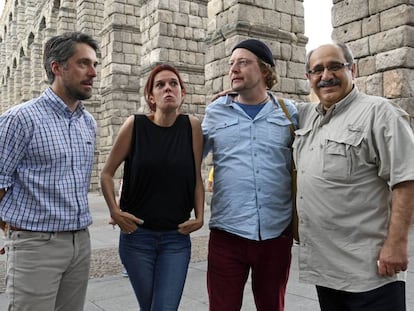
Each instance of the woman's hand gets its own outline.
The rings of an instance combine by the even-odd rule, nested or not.
[[[138,226],[143,224],[144,222],[143,220],[138,218],[130,213],[119,210],[119,211],[112,213],[111,212],[111,217],[112,221],[111,224],[117,224],[120,228],[123,233],[130,234],[135,231],[136,231]]]
[[[199,229],[203,226],[203,222],[204,223],[202,219],[190,219],[185,222],[178,225],[178,232],[182,234],[189,234]]]

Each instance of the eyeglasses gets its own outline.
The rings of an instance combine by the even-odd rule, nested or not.
[[[326,68],[329,72],[336,72],[346,67],[348,67],[352,64],[347,62],[345,63],[332,63],[325,67],[323,66],[317,66],[312,69],[308,71],[308,74],[315,76],[319,76],[323,74]]]
[[[228,64],[229,68],[232,68],[230,67],[235,66],[239,68],[243,68],[246,67],[250,64],[254,62],[254,60],[244,59],[240,59],[236,61],[230,61]]]

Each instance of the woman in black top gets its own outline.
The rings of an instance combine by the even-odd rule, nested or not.
[[[129,117],[122,126],[101,174],[101,187],[113,220],[121,229],[119,251],[122,262],[126,268],[140,306],[142,311],[169,310],[177,310],[181,298],[191,253],[190,233],[201,228],[203,224],[204,202],[204,191],[201,175],[202,147],[202,134],[200,121],[192,116],[180,114],[179,110],[185,95],[185,89],[181,77],[175,68],[167,64],[162,64],[155,67],[149,75],[145,88],[145,98],[152,113],[145,115],[134,115]],[[124,161],[124,171],[122,192],[119,206],[115,200],[113,175]],[[191,218],[191,210],[194,210],[195,219]]]

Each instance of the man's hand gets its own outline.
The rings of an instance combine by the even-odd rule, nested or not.
[[[413,199],[414,193],[414,181],[406,181],[394,185],[392,192],[392,202],[390,222],[387,237],[380,251],[378,261],[378,273],[382,276],[392,276],[397,273],[407,270],[408,262],[408,238],[412,223],[411,221],[414,215],[414,203]]]
[[[6,223],[2,220],[0,218],[0,227],[3,231],[4,234],[6,234]],[[5,253],[5,249],[3,245],[0,249],[0,255],[6,254]]]
[[[408,261],[407,242],[395,243],[391,242],[387,239],[384,244],[380,252],[378,263],[378,271],[379,275],[384,276],[392,276],[402,271],[406,271],[408,266]]]
[[[222,96],[224,96],[228,94],[230,94],[236,96],[238,95],[238,93],[233,91],[232,89],[228,89],[226,90],[225,90],[214,95],[211,101],[213,101],[217,99]]]

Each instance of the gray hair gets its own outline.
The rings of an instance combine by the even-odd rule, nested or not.
[[[80,32],[68,32],[63,34],[55,36],[49,39],[46,43],[44,49],[43,60],[44,66],[47,76],[49,83],[52,84],[55,77],[52,71],[51,66],[52,62],[56,62],[64,65],[70,57],[74,55],[76,51],[76,45],[80,43],[84,43],[88,45],[92,48],[97,52],[99,51],[99,46],[97,41],[87,34]]]
[[[352,64],[354,63],[354,58],[352,52],[348,46],[344,43],[339,42],[335,42],[334,45],[338,47],[342,50],[344,56],[347,63]],[[308,73],[310,69],[310,58],[312,54],[317,48],[312,50],[306,55],[305,72]]]

